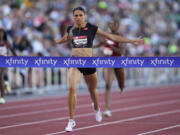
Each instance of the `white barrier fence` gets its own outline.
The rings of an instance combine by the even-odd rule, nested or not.
[[[25,92],[39,93],[43,93],[47,91],[60,90],[68,90],[68,80],[67,76],[68,70],[67,68],[9,68],[8,75],[9,81],[13,89],[17,94],[21,94]],[[125,69],[126,73],[126,87],[144,85],[155,85],[172,83],[176,83],[180,82],[180,68],[127,68]],[[105,87],[105,83],[103,79],[103,71],[102,67],[97,69],[98,79],[98,88],[100,89]],[[85,82],[84,82],[83,78],[82,78],[78,86],[78,90],[82,90],[82,89],[86,88]],[[117,87],[117,83],[115,80],[112,86]]]

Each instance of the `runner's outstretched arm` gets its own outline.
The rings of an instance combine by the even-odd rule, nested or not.
[[[140,38],[136,38],[135,40],[131,40],[125,37],[123,37],[119,35],[112,34],[105,32],[98,28],[97,33],[97,34],[106,38],[108,38],[116,42],[127,43],[131,43],[135,45],[143,44],[144,42],[144,40]]]

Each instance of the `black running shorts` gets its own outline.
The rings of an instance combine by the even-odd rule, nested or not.
[[[90,75],[95,73],[96,72],[96,68],[78,68],[79,71],[84,75]]]

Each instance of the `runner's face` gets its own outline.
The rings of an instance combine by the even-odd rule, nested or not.
[[[119,26],[118,25],[117,23],[111,22],[109,24],[109,29],[110,27],[111,31],[117,31]]]
[[[86,16],[85,13],[80,10],[76,10],[73,15],[73,18],[76,24],[79,25],[83,24],[85,21]]]

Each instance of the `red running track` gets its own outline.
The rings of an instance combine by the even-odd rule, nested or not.
[[[0,106],[0,135],[62,135],[60,134],[69,135],[179,135],[180,133],[180,85],[171,85],[169,86],[165,86],[140,88],[137,90],[130,90],[126,91],[121,95],[116,91],[112,92],[112,117],[110,118],[103,117],[103,122],[97,123],[94,118],[94,113],[91,104],[90,98],[88,94],[80,95],[78,97],[78,104],[76,110],[76,121],[77,125],[73,132],[67,133],[64,130],[68,120],[68,111],[66,97],[62,97],[50,98],[27,100],[22,101],[6,102],[8,103]],[[99,98],[101,110],[105,110],[104,98],[104,94],[100,92],[100,100]]]

